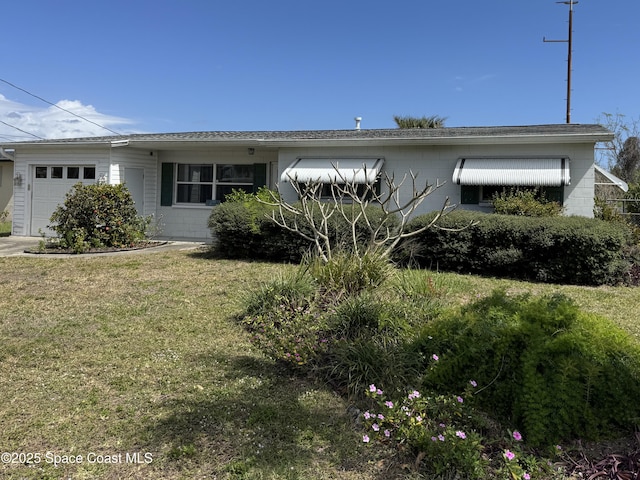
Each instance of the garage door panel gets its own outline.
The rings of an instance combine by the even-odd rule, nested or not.
[[[32,178],[31,206],[31,226],[30,231],[31,235],[39,235],[41,231],[47,236],[54,236],[56,233],[46,227],[51,223],[50,218],[57,206],[63,203],[66,195],[72,188],[76,184],[80,181],[84,183],[94,183],[94,179],[82,180],[75,178],[67,178],[67,167],[64,168],[62,178],[51,178],[52,168],[58,167],[48,166],[46,178]],[[34,171],[34,176],[43,174],[42,167],[38,167],[39,171],[36,175]],[[95,171],[95,167],[86,165],[86,168]],[[74,170],[71,170],[71,175],[75,176]],[[81,165],[81,176],[83,168]],[[56,169],[55,173],[57,176],[58,172]]]

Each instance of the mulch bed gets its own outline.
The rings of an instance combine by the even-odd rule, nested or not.
[[[633,480],[640,479],[640,432],[636,432],[634,436],[618,443],[614,442],[610,445],[604,444],[597,448],[590,446],[579,448],[571,454],[565,454],[563,464],[567,472],[574,478],[580,478],[590,480]],[[612,451],[625,451],[631,453],[614,453]],[[602,450],[609,450],[608,453]]]
[[[112,247],[90,248],[80,254],[70,249],[61,247],[53,243],[45,245],[44,249],[38,247],[25,250],[25,253],[36,254],[71,254],[78,255],[91,254],[110,253],[132,251],[165,245],[169,242],[163,241],[143,241],[129,247]]]

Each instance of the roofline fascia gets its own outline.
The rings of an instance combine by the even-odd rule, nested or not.
[[[500,144],[509,145],[521,143],[539,144],[562,143],[596,143],[610,141],[615,137],[612,132],[599,132],[597,133],[527,134],[499,135],[476,135],[409,138],[388,137],[334,138],[325,138],[267,139],[259,137],[236,139],[189,139],[171,140],[145,139],[123,136],[114,141],[113,139],[103,139],[96,141],[89,139],[69,142],[61,141],[27,142],[2,144],[0,148],[30,147],[28,148],[83,146],[121,147],[126,146],[134,148],[173,149],[184,147],[257,147],[266,148],[319,147],[368,146],[418,146],[441,145],[481,145]]]

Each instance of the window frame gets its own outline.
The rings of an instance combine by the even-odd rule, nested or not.
[[[233,189],[242,189],[249,192],[253,192],[256,174],[255,169],[255,164],[249,163],[212,162],[210,163],[174,163],[173,197],[175,200],[172,205],[181,206],[207,206],[224,201],[224,196],[231,192],[224,192],[230,187]],[[206,198],[203,202],[180,201],[179,189],[181,185],[194,185],[207,187],[211,186],[211,198]],[[180,180],[180,175],[182,168],[190,172],[190,168],[195,166],[204,167],[212,167],[212,172],[211,181],[194,180]],[[224,180],[221,170],[226,167],[241,167],[250,175],[244,178],[251,180],[243,182],[235,180],[231,181]]]

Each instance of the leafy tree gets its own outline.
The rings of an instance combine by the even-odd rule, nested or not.
[[[444,127],[446,117],[441,117],[437,115],[430,116],[428,117],[424,116],[420,118],[408,116],[398,116],[394,116],[394,120],[399,128],[404,129],[415,129],[438,128]]]
[[[632,183],[638,181],[638,173],[640,173],[640,142],[638,138],[640,135],[640,119],[629,119],[623,114],[618,113],[614,114],[604,113],[596,121],[604,126],[613,132],[614,137],[611,141],[605,142],[598,148],[598,155],[597,162],[628,183]]]
[[[637,183],[640,171],[640,138],[636,136],[632,136],[627,138],[624,142],[622,148],[618,154],[617,164],[611,169],[614,174],[628,183]]]

